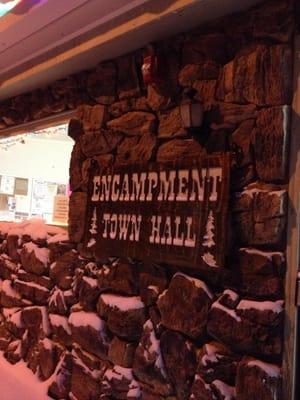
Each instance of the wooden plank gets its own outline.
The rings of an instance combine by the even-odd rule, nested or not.
[[[284,344],[283,363],[283,400],[296,400],[295,393],[296,378],[297,344],[297,324],[298,312],[295,302],[296,284],[299,262],[299,241],[300,237],[299,232],[300,227],[299,222],[300,198],[300,100],[300,36],[297,36],[295,40],[294,86],[294,94],[292,120],[290,147],[289,197],[290,201],[288,215],[287,238],[287,266],[285,290],[285,305],[286,309],[285,318]]]
[[[131,257],[140,260],[145,260],[190,268],[224,266],[228,224],[227,219],[229,192],[230,159],[228,154],[195,158],[169,163],[154,163],[116,168],[112,167],[102,168],[96,164],[90,171],[89,188],[85,232],[85,246],[98,258],[109,256]]]

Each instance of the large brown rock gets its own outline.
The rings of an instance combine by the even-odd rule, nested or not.
[[[108,114],[107,107],[99,104],[98,105],[92,106],[86,105],[82,105],[77,108],[77,116],[82,125],[84,133],[100,132],[100,130],[106,122],[108,118]]]
[[[143,333],[135,354],[133,369],[135,376],[153,392],[165,396],[169,395],[174,391],[168,378],[161,351],[159,339],[156,336],[152,322],[149,319],[144,325]]]
[[[27,272],[22,269],[18,269],[17,274],[17,279],[20,281],[29,283],[31,282],[43,287],[49,290],[53,288],[54,285],[51,279],[47,276],[41,276]]]
[[[77,343],[85,350],[103,359],[107,358],[109,342],[110,342],[110,338],[109,334],[107,330],[106,324],[96,313],[90,312],[86,312],[82,311],[71,313],[69,319],[69,323],[71,327],[72,335],[72,340]]]
[[[137,295],[139,290],[138,287],[138,281],[137,266],[128,262],[121,260],[115,262],[111,265],[104,265],[102,269],[99,270],[98,277],[98,285],[102,292],[108,290],[127,295]]]
[[[292,54],[290,46],[282,45],[278,45],[268,46],[260,44],[251,46],[240,53],[228,64],[224,66],[217,94],[218,99],[226,102],[245,103],[252,103],[260,106],[289,104],[291,102],[292,88],[292,80],[291,76],[292,64]]]
[[[83,276],[78,284],[78,297],[80,305],[82,306],[84,310],[88,311],[92,311],[95,309],[96,305],[100,292],[100,288],[99,288],[97,283],[97,279],[85,276]]]
[[[48,392],[51,397],[58,400],[68,398],[70,391],[71,387],[72,361],[72,357],[70,353],[65,353],[60,361],[60,367],[57,372],[53,379]]]
[[[108,354],[108,358],[111,363],[115,365],[118,365],[125,368],[131,368],[133,364],[134,356],[137,345],[136,343],[124,341],[115,336],[112,340],[110,344]]]
[[[107,370],[103,376],[100,399],[103,400],[115,399],[118,400],[135,400],[140,399],[141,392],[139,383],[134,377],[132,373],[132,369],[128,368],[124,368],[116,365],[112,368]]]
[[[175,389],[176,397],[180,400],[188,399],[196,370],[197,362],[195,349],[192,343],[185,338],[180,333],[169,331],[165,331],[162,335],[160,341],[162,354],[168,376]]]
[[[153,155],[156,146],[157,140],[154,134],[149,133],[141,136],[135,136],[124,139],[122,143],[118,146],[116,160],[116,165],[120,166],[134,164],[147,164],[151,159]]]
[[[260,179],[267,182],[276,181],[281,182],[287,179],[288,146],[288,136],[290,128],[290,106],[284,106],[282,107],[275,107],[262,109],[258,114],[255,133],[254,144],[255,163],[257,172]]]
[[[77,251],[71,250],[58,258],[56,262],[52,263],[50,267],[49,276],[58,287],[63,290],[67,290],[71,288],[73,280],[74,273],[76,268],[81,266],[83,262],[79,259]]]
[[[280,356],[282,348],[281,336],[282,330],[282,319],[283,313],[282,302],[269,302],[271,301],[262,302],[242,300],[237,304],[239,305],[224,303],[224,295],[228,294],[231,298],[236,299],[236,293],[225,291],[223,295],[213,304],[209,314],[209,318],[207,328],[210,335],[219,341],[225,344],[232,350],[238,352],[246,352],[247,354],[260,355],[271,358],[275,358]]]
[[[37,275],[42,275],[47,273],[49,265],[50,260],[49,256],[50,252],[48,248],[41,248],[37,245],[32,242],[24,244],[20,254],[22,266],[27,272],[36,274]]]
[[[108,154],[114,150],[118,145],[124,136],[118,132],[114,132],[109,130],[101,130],[101,132],[93,132],[84,134],[80,138],[80,142],[83,153],[86,157],[92,157],[96,155]]]
[[[136,296],[127,297],[106,293],[101,295],[100,296],[97,306],[97,310],[100,316],[106,321],[110,331],[119,337],[126,340],[135,341],[139,339],[141,335],[144,323],[146,319],[145,306],[140,297]]]
[[[194,382],[192,387],[190,399],[197,400],[236,400],[235,391],[235,387],[227,385],[226,383],[220,380],[214,380],[211,384],[206,383],[200,375],[196,374]]]
[[[277,365],[266,363],[260,360],[244,358],[238,367],[236,384],[237,394],[237,398],[243,400],[265,400],[277,398],[282,399],[282,377],[280,368]]]
[[[0,259],[0,278],[5,280],[6,279],[11,279],[12,275],[14,275],[18,272],[19,266],[15,263],[5,254],[1,254]]]
[[[159,115],[159,119],[158,138],[169,138],[181,136],[186,136],[187,134],[186,130],[183,128],[183,124],[179,107],[176,107]]]
[[[151,113],[147,112],[137,111],[129,112],[125,114],[118,118],[112,120],[107,123],[108,128],[117,131],[122,132],[130,136],[140,135],[140,136],[146,133],[155,133],[157,123],[155,115]]]
[[[84,225],[82,222],[85,218],[86,206],[87,198],[87,194],[83,192],[73,192],[70,197],[69,208],[69,214],[68,229],[70,241],[75,243],[79,243],[83,237],[84,231]]]
[[[65,347],[69,348],[72,344],[72,336],[71,329],[70,325],[68,321],[68,317],[56,314],[49,314],[49,319],[53,335],[52,335],[54,339]]]
[[[177,159],[183,159],[187,157],[200,157],[205,153],[202,147],[199,143],[192,139],[182,140],[184,139],[175,139],[167,142],[163,144],[158,148],[157,155],[157,162],[164,162],[173,161]]]
[[[50,293],[50,291],[46,288],[45,287],[33,282],[24,282],[18,279],[14,281],[14,286],[17,291],[24,297],[30,300],[34,304],[41,305],[45,305],[47,304]]]
[[[12,261],[18,261],[20,260],[20,256],[18,251],[19,249],[19,237],[20,236],[11,234],[7,236],[7,252]]]
[[[234,131],[244,121],[256,119],[257,113],[257,107],[253,104],[248,104],[244,105],[231,103],[219,103],[213,106],[206,116],[207,121],[209,125],[212,130],[219,130]]]
[[[205,335],[208,314],[212,301],[213,295],[210,290],[204,282],[198,279],[193,278],[177,272],[173,278],[168,289],[160,296],[157,304],[162,318],[162,324],[169,329],[178,331],[194,339],[200,338]]]
[[[27,306],[31,304],[31,302],[27,300],[22,298],[21,293],[14,288],[12,284],[12,281],[8,280],[3,280],[5,281],[1,282],[0,289],[0,305],[3,307],[9,308]]]
[[[234,385],[235,381],[237,366],[242,356],[235,354],[223,345],[217,342],[209,342],[204,345],[200,351],[198,355],[198,361],[197,374],[207,383],[211,383],[216,380],[220,380],[230,385]]]
[[[51,291],[51,292],[50,296],[48,300],[48,308],[50,313],[52,313],[62,315],[67,315],[69,311],[69,308],[77,302],[77,299],[74,294],[72,290],[64,291],[56,287]]]
[[[166,271],[161,267],[155,264],[143,264],[139,276],[139,286],[141,298],[144,303],[148,306],[153,305],[157,300],[159,295],[166,289],[168,282],[167,276],[166,275]]]
[[[181,86],[192,86],[195,81],[214,80],[218,78],[220,69],[220,65],[215,62],[209,60],[209,61],[199,64],[188,64],[183,67],[179,73],[178,80]]]
[[[217,80],[198,80],[194,82],[193,87],[197,92],[194,98],[202,103],[204,110],[205,111],[206,111],[210,110],[215,103],[216,102],[215,97],[216,90],[217,84]]]
[[[76,142],[73,147],[71,155],[69,171],[70,177],[70,187],[72,191],[76,190],[80,188],[82,184],[83,176],[82,178],[81,166],[85,159],[86,158],[82,151],[81,145],[80,142]]]

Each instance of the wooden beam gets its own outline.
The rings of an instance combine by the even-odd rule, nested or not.
[[[287,235],[287,266],[285,288],[285,322],[284,343],[283,366],[283,400],[296,400],[295,393],[296,378],[297,344],[297,326],[298,310],[295,302],[296,284],[299,262],[300,227],[299,220],[300,198],[300,34],[295,39],[294,82],[293,86],[294,90],[294,96],[292,110],[292,119],[290,145],[290,160],[289,183],[289,205]]]

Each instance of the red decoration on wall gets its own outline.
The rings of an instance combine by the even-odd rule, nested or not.
[[[153,46],[149,46],[148,49],[147,54],[144,56],[142,68],[143,81],[145,85],[154,84],[158,84],[162,83],[163,79],[162,68],[161,58],[156,54],[154,49]]]

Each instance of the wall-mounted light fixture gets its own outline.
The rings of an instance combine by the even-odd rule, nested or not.
[[[185,129],[190,130],[201,127],[203,122],[203,115],[204,113],[202,104],[194,99],[195,94],[197,93],[195,89],[188,89],[184,90],[182,100],[180,106],[180,110],[182,125]]]

